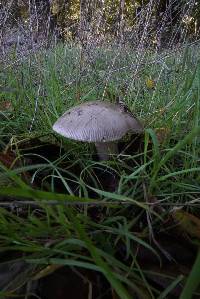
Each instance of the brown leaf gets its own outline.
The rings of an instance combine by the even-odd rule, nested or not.
[[[13,109],[13,107],[11,101],[7,100],[3,101],[0,103],[0,111],[12,111]]]
[[[7,167],[5,168],[12,168],[17,163],[18,167],[19,165],[19,161],[18,163],[15,161],[17,161],[16,156],[12,151],[8,151],[5,153],[6,152],[1,152],[0,155],[0,162],[5,166]]]
[[[188,234],[192,237],[196,237],[196,238],[200,239],[200,219],[197,217],[181,209],[179,209],[174,211],[173,210],[172,216],[174,219],[174,220],[178,222],[178,226],[181,227],[179,228]]]
[[[166,127],[166,128],[164,127],[160,127],[162,128],[156,128],[155,130],[157,138],[159,143],[162,144],[168,137],[170,133],[170,129]]]

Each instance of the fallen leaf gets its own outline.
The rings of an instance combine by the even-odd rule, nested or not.
[[[178,222],[178,225],[181,229],[192,237],[196,237],[196,238],[200,239],[200,219],[197,217],[181,209],[180,209],[173,211],[172,216],[174,220]]]
[[[0,162],[5,166],[7,167],[5,168],[12,168],[14,165],[19,166],[20,166],[19,162],[19,158],[18,160],[16,156],[12,151],[9,151],[5,152],[1,152],[0,155]]]
[[[154,89],[156,84],[155,80],[151,79],[152,78],[147,78],[145,82],[146,82],[146,85],[148,89]]]
[[[3,101],[0,103],[0,111],[12,111],[13,109],[13,107],[11,101],[7,100]]]
[[[170,133],[170,129],[166,127],[162,127],[160,128],[156,128],[155,130],[157,138],[159,143],[161,144],[166,140]]]

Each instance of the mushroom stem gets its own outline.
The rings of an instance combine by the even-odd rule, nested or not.
[[[117,143],[113,142],[96,142],[95,144],[98,155],[100,161],[105,160],[109,160],[111,154],[112,155],[117,155],[118,153],[118,148]]]

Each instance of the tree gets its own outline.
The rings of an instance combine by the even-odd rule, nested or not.
[[[0,9],[2,14],[1,25],[2,29],[4,27],[2,26],[9,25],[13,26],[17,24],[19,19],[20,19],[20,11],[19,7],[18,0],[15,1],[11,0],[2,0],[0,3]]]

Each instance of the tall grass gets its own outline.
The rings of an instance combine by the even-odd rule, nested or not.
[[[137,261],[137,249],[144,248],[149,251],[159,263],[162,249],[154,243],[148,243],[148,236],[163,230],[163,222],[170,214],[172,207],[182,205],[191,209],[190,204],[199,198],[199,169],[199,151],[200,79],[199,46],[186,47],[173,53],[135,53],[130,47],[118,48],[93,48],[91,53],[83,53],[79,46],[71,45],[60,45],[55,48],[26,58],[16,66],[8,66],[1,73],[0,108],[6,100],[11,103],[11,110],[1,109],[0,122],[1,150],[12,149],[15,153],[15,160],[9,170],[1,163],[0,182],[1,186],[0,193],[2,197],[0,216],[0,235],[1,253],[13,253],[13,264],[18,252],[22,253],[21,259],[32,265],[37,265],[37,272],[46,269],[47,265],[65,265],[85,268],[103,273],[120,298],[132,298],[136,293],[139,298],[163,298],[175,288],[177,284],[184,283],[184,276],[171,275],[169,287],[163,293],[148,281],[148,269]],[[138,116],[145,126],[145,132],[140,141],[140,146],[131,153],[122,153],[110,161],[103,163],[96,162],[93,158],[94,148],[85,144],[73,142],[56,135],[52,130],[52,125],[59,116],[69,108],[81,102],[98,99],[106,100],[110,93],[109,100],[115,101],[115,97],[120,96],[132,112]],[[38,140],[38,147],[43,142],[60,146],[65,150],[50,158],[44,154],[35,153],[30,140]],[[115,175],[119,178],[115,193],[104,189],[98,177],[98,171],[103,171],[109,178]],[[146,79],[155,80],[154,88],[148,88]],[[17,287],[12,285],[4,288],[2,292],[10,292]],[[152,208],[153,204],[163,209],[161,214]],[[94,215],[94,206],[98,207],[97,219]],[[23,179],[25,173],[29,174],[28,181]],[[35,277],[30,270],[30,280]],[[57,189],[58,182],[62,193]],[[164,278],[168,275],[163,271]]]

